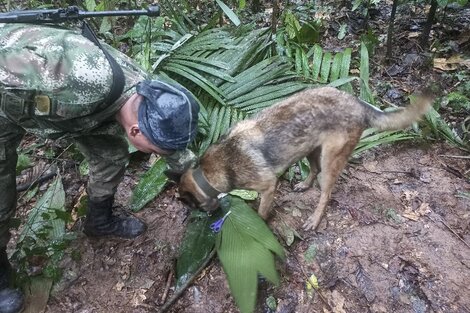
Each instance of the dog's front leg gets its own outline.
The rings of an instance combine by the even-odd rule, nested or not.
[[[261,217],[265,220],[268,218],[270,210],[272,206],[277,183],[277,179],[276,179],[271,182],[267,184],[267,188],[261,191],[260,192],[260,196],[261,198],[259,207],[258,212]]]
[[[321,147],[318,147],[312,151],[307,157],[310,167],[310,171],[308,177],[303,181],[295,185],[293,189],[296,192],[301,192],[306,190],[312,187],[314,181],[321,169],[320,161],[321,153]]]

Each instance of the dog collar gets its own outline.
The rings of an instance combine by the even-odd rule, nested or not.
[[[195,168],[192,173],[194,179],[196,183],[202,190],[205,193],[210,197],[215,198],[221,193],[218,191],[210,185],[203,173],[200,167]]]

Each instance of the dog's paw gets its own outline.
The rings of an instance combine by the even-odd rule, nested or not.
[[[310,188],[310,187],[307,183],[303,182],[301,182],[297,184],[293,187],[293,190],[296,192],[302,192]]]
[[[312,218],[310,218],[303,224],[303,228],[305,231],[314,230],[316,229],[320,221]]]

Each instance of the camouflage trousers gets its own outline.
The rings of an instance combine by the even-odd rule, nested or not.
[[[124,136],[121,127],[114,123],[105,129],[113,129],[114,131],[98,132],[72,138],[86,158],[89,164],[89,175],[87,191],[90,198],[96,201],[100,201],[114,195],[118,185],[122,179],[128,160],[128,144]],[[9,228],[10,221],[15,212],[17,200],[16,183],[16,166],[18,157],[17,153],[17,149],[25,133],[24,129],[4,117],[0,115],[0,248],[5,247],[10,238]]]

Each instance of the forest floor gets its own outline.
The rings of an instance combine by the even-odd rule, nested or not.
[[[307,217],[311,215],[319,196],[319,189],[315,187],[303,193],[294,193],[290,184],[285,181],[279,187],[275,201],[275,212],[269,224],[286,249],[287,257],[285,262],[278,262],[281,279],[280,287],[273,287],[266,283],[261,283],[257,312],[305,313],[310,312],[470,312],[470,216],[469,181],[455,174],[469,170],[469,161],[451,158],[461,152],[443,144],[421,145],[407,142],[377,149],[364,153],[358,163],[350,163],[338,181],[327,212],[317,232],[303,231],[301,226]],[[168,189],[138,214],[149,226],[148,231],[136,240],[92,240],[81,234],[73,243],[71,250],[81,252],[78,260],[69,255],[63,260],[64,276],[62,281],[54,287],[46,311],[51,313],[74,312],[86,313],[97,312],[155,312],[163,303],[167,293],[172,294],[173,286],[172,278],[174,263],[185,230],[187,211],[175,197],[176,187]],[[238,312],[229,290],[220,262],[215,259],[199,276],[169,311],[192,313],[213,312]],[[125,204],[136,181],[136,176],[128,175],[119,187],[117,202]],[[321,288],[311,295],[306,289],[306,281],[313,273],[318,279]],[[270,295],[278,301],[277,310],[270,310],[265,301]],[[288,229],[296,230],[300,238],[290,239]]]
[[[468,153],[443,143],[420,140],[381,146],[353,158],[337,182],[325,216],[316,232],[303,230],[301,225],[313,212],[319,197],[318,185],[302,193],[292,192],[293,182],[282,181],[276,193],[274,213],[268,224],[283,245],[287,255],[285,262],[277,262],[282,284],[275,288],[261,279],[256,312],[277,313],[338,312],[452,312],[459,313],[470,312],[470,163]],[[187,222],[187,209],[177,199],[177,188],[171,185],[136,215],[148,224],[147,232],[135,240],[89,239],[80,232],[80,218],[74,226],[77,237],[68,248],[62,261],[63,277],[52,289],[45,311],[49,313],[75,312],[80,313],[156,312],[174,291],[174,265]],[[423,23],[424,15],[405,10],[408,5],[398,11],[393,62],[387,66],[383,65],[384,49],[379,47],[371,62],[372,87],[380,103],[403,104],[410,92],[432,82],[445,93],[456,87],[450,71],[438,70],[429,65],[430,55],[422,52],[409,26]],[[215,258],[171,308],[168,312],[201,313],[238,312],[219,261]],[[467,28],[456,33],[440,24],[435,26],[433,35],[448,43],[451,50],[457,47],[470,50],[469,7],[457,16]],[[127,173],[117,192],[116,204],[125,207],[143,171],[142,154],[132,159]],[[73,205],[87,180],[80,176],[76,166],[64,166],[61,173],[66,191],[67,202]],[[334,50],[357,42],[358,36],[352,31],[341,42],[334,34],[335,28],[333,22],[323,38],[322,46]],[[390,11],[390,4],[387,0],[369,21],[383,34],[378,37],[382,43],[386,29],[384,22]],[[347,22],[351,29],[361,24],[354,17],[338,11],[334,16],[338,21]],[[313,273],[318,279],[320,288],[312,291],[306,288],[306,281]],[[278,306],[274,310],[268,307],[266,299],[274,297]],[[26,312],[36,312],[33,304],[29,303]]]

